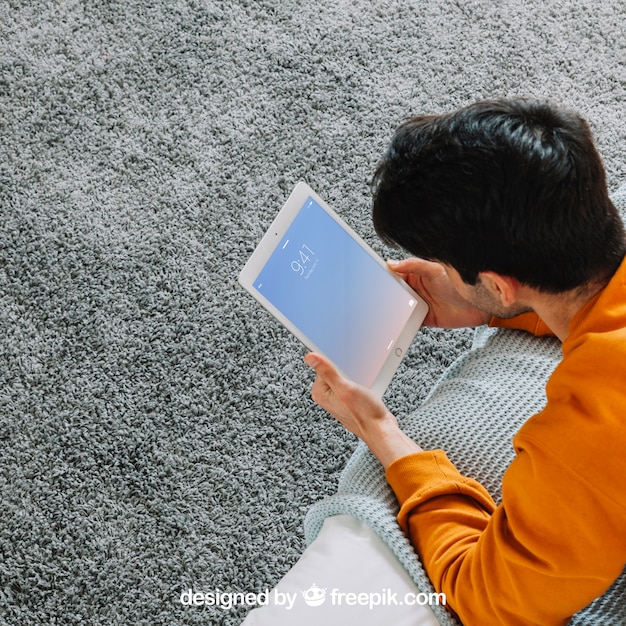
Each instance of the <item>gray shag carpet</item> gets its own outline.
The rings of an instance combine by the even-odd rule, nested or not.
[[[311,375],[301,360],[305,350],[238,288],[235,276],[294,184],[304,178],[383,255],[394,254],[377,243],[369,217],[368,180],[394,127],[411,113],[444,111],[483,97],[523,95],[549,97],[579,110],[590,120],[606,163],[611,190],[624,181],[626,6],[622,0],[467,1],[443,0],[341,0],[326,3],[310,0],[3,0],[0,13],[0,625],[239,625],[247,610],[188,607],[179,602],[184,589],[259,592],[276,583],[304,550],[302,522],[309,505],[331,493],[356,441],[310,402]],[[468,346],[469,331],[422,331],[385,397],[399,415],[412,411],[447,365]]]

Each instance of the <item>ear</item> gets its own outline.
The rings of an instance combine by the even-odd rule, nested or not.
[[[486,271],[479,274],[484,287],[495,297],[499,300],[501,304],[507,307],[518,301],[518,293],[521,287],[521,283],[517,279],[490,271]]]

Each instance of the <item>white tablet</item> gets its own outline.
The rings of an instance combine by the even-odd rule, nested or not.
[[[388,268],[385,262],[305,183],[299,182],[239,275],[239,283],[311,350],[324,354],[349,378],[383,395],[404,354],[422,323],[428,309],[427,304],[404,281]]]

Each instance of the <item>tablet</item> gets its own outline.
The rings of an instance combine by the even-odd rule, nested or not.
[[[306,183],[300,182],[295,188],[239,275],[239,283],[289,330],[309,348],[328,357],[346,377],[371,389],[380,396],[384,393],[407,349],[421,325],[428,309],[426,302],[408,286]]]

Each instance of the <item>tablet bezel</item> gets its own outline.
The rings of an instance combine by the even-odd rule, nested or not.
[[[385,392],[407,350],[421,326],[428,311],[428,305],[403,279],[393,272],[374,250],[314,191],[304,182],[299,182],[295,187],[241,271],[238,278],[240,284],[247,291],[269,312],[310,350],[324,354],[325,353],[254,287],[255,281],[309,197],[313,199],[336,222],[380,265],[385,268],[391,279],[396,281],[416,300],[416,304],[406,324],[390,350],[388,356],[370,389],[380,396]]]

